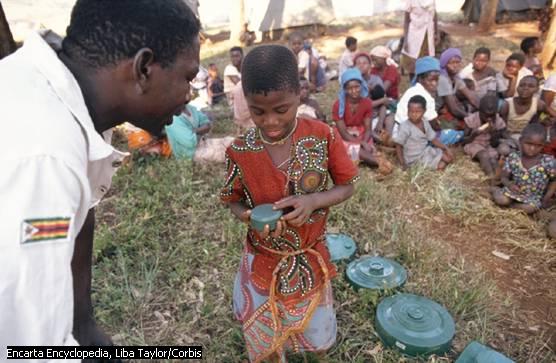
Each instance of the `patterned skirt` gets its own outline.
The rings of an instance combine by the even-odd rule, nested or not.
[[[248,252],[244,251],[240,267],[234,283],[233,298],[233,308],[235,316],[242,324],[244,337],[250,362],[260,362],[276,353],[285,363],[285,352],[324,351],[328,349],[335,343],[337,330],[336,319],[330,282],[328,282],[317,291],[311,294],[308,298],[297,301],[293,304],[284,305],[278,299],[277,304],[279,317],[281,321],[280,327],[276,330],[273,323],[272,311],[268,293],[264,293],[253,284],[250,278],[252,264],[254,256]]]

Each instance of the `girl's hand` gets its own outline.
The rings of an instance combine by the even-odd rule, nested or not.
[[[521,192],[521,188],[517,185],[515,183],[511,183],[508,188],[513,192],[517,193]]]
[[[315,200],[313,195],[298,195],[294,196],[289,196],[273,204],[275,209],[282,209],[290,207],[295,209],[282,217],[285,222],[293,226],[298,227],[302,225],[307,222],[314,210],[317,209],[316,206]]]
[[[274,231],[270,231],[270,227],[267,223],[264,228],[262,232],[258,231],[254,229],[253,230],[257,235],[261,239],[265,239],[270,236],[276,238],[282,235],[286,230],[286,222],[281,218],[277,222],[276,227]],[[250,225],[250,218],[252,211],[250,208],[243,213],[240,218],[242,222],[247,223],[245,224]]]
[[[554,200],[544,197],[546,198],[543,198],[541,205],[542,208],[547,209],[551,207],[554,203]]]
[[[448,156],[452,158],[454,158],[454,156],[451,150],[447,147],[445,147],[444,151],[446,154]]]

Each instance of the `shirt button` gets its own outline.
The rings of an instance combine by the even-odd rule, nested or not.
[[[117,168],[121,166],[122,164],[122,162],[118,160],[112,162],[112,166],[113,168]]]
[[[107,189],[107,188],[106,186],[102,186],[98,189],[100,189],[101,193],[106,193]]]

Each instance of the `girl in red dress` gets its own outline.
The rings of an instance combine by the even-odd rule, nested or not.
[[[344,201],[354,193],[353,183],[358,179],[357,169],[348,157],[340,135],[331,127],[321,122],[295,117],[300,101],[300,89],[295,55],[285,47],[274,45],[264,45],[253,49],[245,58],[242,70],[242,85],[252,118],[256,126],[235,141],[227,150],[227,178],[220,196],[239,220],[248,224],[252,208],[263,203],[273,203],[275,208],[285,212],[272,233],[268,226],[260,233],[249,226],[245,244],[245,248],[234,286],[234,313],[242,324],[249,360],[256,362],[271,359],[285,361],[285,350],[324,352],[334,344],[336,335],[336,322],[330,280],[337,272],[331,263],[324,236],[329,207]],[[330,179],[334,186],[328,187]]]

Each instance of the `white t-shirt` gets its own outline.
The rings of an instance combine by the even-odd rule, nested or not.
[[[395,117],[395,121],[399,124],[407,122],[408,118],[408,103],[411,98],[416,95],[420,95],[424,97],[427,104],[425,113],[423,117],[424,120],[429,121],[436,119],[438,116],[435,105],[435,100],[427,90],[418,82],[414,86],[409,88],[403,95],[398,103],[396,112]],[[395,125],[393,132],[393,136],[397,134],[398,125]]]
[[[3,141],[4,152],[0,154],[0,199],[3,203],[0,212],[0,264],[1,268],[0,289],[0,361],[6,359],[6,345],[78,345],[72,335],[73,313],[73,290],[71,264],[76,236],[80,231],[88,212],[103,196],[110,186],[112,176],[126,154],[118,152],[96,132],[78,84],[72,74],[58,58],[55,52],[39,34],[32,33],[19,51],[0,61],[0,97],[3,101],[0,111],[0,120],[14,137],[6,137]],[[50,39],[61,40],[49,32]]]
[[[237,68],[234,65],[230,64],[225,67],[224,74],[224,93],[228,93],[232,91],[235,85],[235,83],[231,80],[230,76],[235,76],[241,79],[241,74]]]

